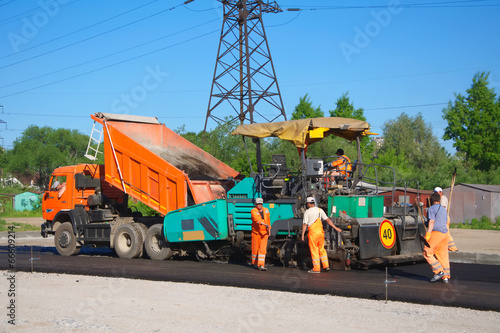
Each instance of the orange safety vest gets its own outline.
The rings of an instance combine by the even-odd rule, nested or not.
[[[341,155],[343,156],[339,156],[337,160],[331,163],[331,166],[335,168],[336,167],[341,174],[345,175],[346,173],[346,171],[351,171],[352,169],[351,163],[349,158],[345,155]]]
[[[252,261],[252,265],[265,266],[265,259],[267,251],[267,241],[269,236],[271,224],[270,223],[270,214],[267,208],[263,207],[262,214],[256,207],[251,210],[252,230],[251,239]]]
[[[264,207],[263,208],[263,218],[259,210],[256,207],[251,210],[252,230],[252,232],[260,233],[261,234],[267,234],[270,229],[271,225],[270,220],[270,213],[268,209]]]

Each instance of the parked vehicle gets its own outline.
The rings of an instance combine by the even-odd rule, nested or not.
[[[380,183],[376,170],[387,167],[362,164],[360,151],[346,176],[333,179],[324,176],[324,164],[332,157],[306,158],[306,147],[330,135],[336,135],[349,140],[357,140],[370,134],[368,123],[359,120],[333,117],[296,120],[274,123],[240,125],[232,134],[251,138],[260,146],[259,139],[272,136],[291,141],[298,148],[301,168],[296,171],[288,169],[284,155],[274,155],[271,164],[262,164],[258,149],[257,168],[249,177],[245,177],[158,122],[155,118],[106,114],[101,113],[91,116],[95,121],[87,155],[94,160],[99,152],[99,144],[104,138],[104,165],[86,164],[55,169],[50,183],[66,181],[66,189],[60,198],[58,191],[50,189],[45,193],[42,206],[46,222],[42,228],[42,235],[54,234],[56,248],[61,255],[74,255],[82,245],[109,246],[122,258],[137,258],[145,253],[152,259],[161,260],[177,255],[191,254],[200,259],[227,257],[250,253],[251,232],[250,210],[254,207],[255,198],[262,197],[271,215],[271,233],[268,244],[268,257],[288,266],[309,266],[311,261],[307,242],[299,240],[306,197],[314,196],[318,204],[343,231],[339,234],[329,226],[325,226],[325,247],[334,269],[349,269],[353,264],[411,261],[421,258],[422,246],[418,236],[424,229],[417,206],[404,201],[384,208],[384,198],[378,195]],[[127,208],[128,195],[158,211],[158,217],[143,217]],[[397,183],[395,179],[388,185],[394,189]],[[102,132],[95,125],[102,125]]]

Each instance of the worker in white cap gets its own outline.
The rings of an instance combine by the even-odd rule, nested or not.
[[[440,196],[440,203],[447,211],[447,217],[448,237],[448,250],[453,252],[458,251],[458,249],[451,235],[450,236],[449,225],[450,225],[449,210],[448,206],[449,204],[448,198],[443,194],[443,191],[441,187],[435,187],[434,192],[438,193]]]
[[[262,198],[255,198],[255,208],[251,209],[252,231],[251,237],[252,247],[252,264],[256,268],[262,271],[266,271],[265,263],[265,259],[267,251],[267,243],[271,228],[270,217],[270,213],[268,209],[262,206],[264,202]]]
[[[322,209],[316,206],[314,197],[307,197],[306,202],[307,209],[304,214],[302,230],[302,241],[304,241],[305,232],[308,228],[308,241],[313,265],[313,269],[307,272],[312,273],[321,273],[321,266],[323,266],[324,271],[330,271],[327,254],[324,245],[324,233],[322,221],[325,221],[337,231],[341,232],[342,230],[334,225]]]
[[[443,191],[441,187],[435,187],[434,190],[434,192],[437,192],[440,196],[441,200],[440,203],[446,210],[448,207],[448,201],[447,197],[443,195]]]

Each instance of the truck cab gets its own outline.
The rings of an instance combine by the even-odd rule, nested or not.
[[[59,223],[70,222],[75,225],[74,211],[75,207],[79,207],[85,211],[89,211],[91,207],[103,202],[103,198],[108,202],[113,204],[122,206],[126,204],[125,194],[120,190],[114,187],[104,184],[102,180],[104,174],[103,165],[87,164],[62,167],[54,170],[50,179],[49,185],[43,196],[42,205],[43,218],[46,220],[45,227],[41,234],[54,234]]]

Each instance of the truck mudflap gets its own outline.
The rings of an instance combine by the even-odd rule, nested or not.
[[[228,240],[229,236],[228,217],[226,200],[218,199],[181,209],[169,212],[164,219],[164,227],[165,235],[170,243],[200,241]]]

